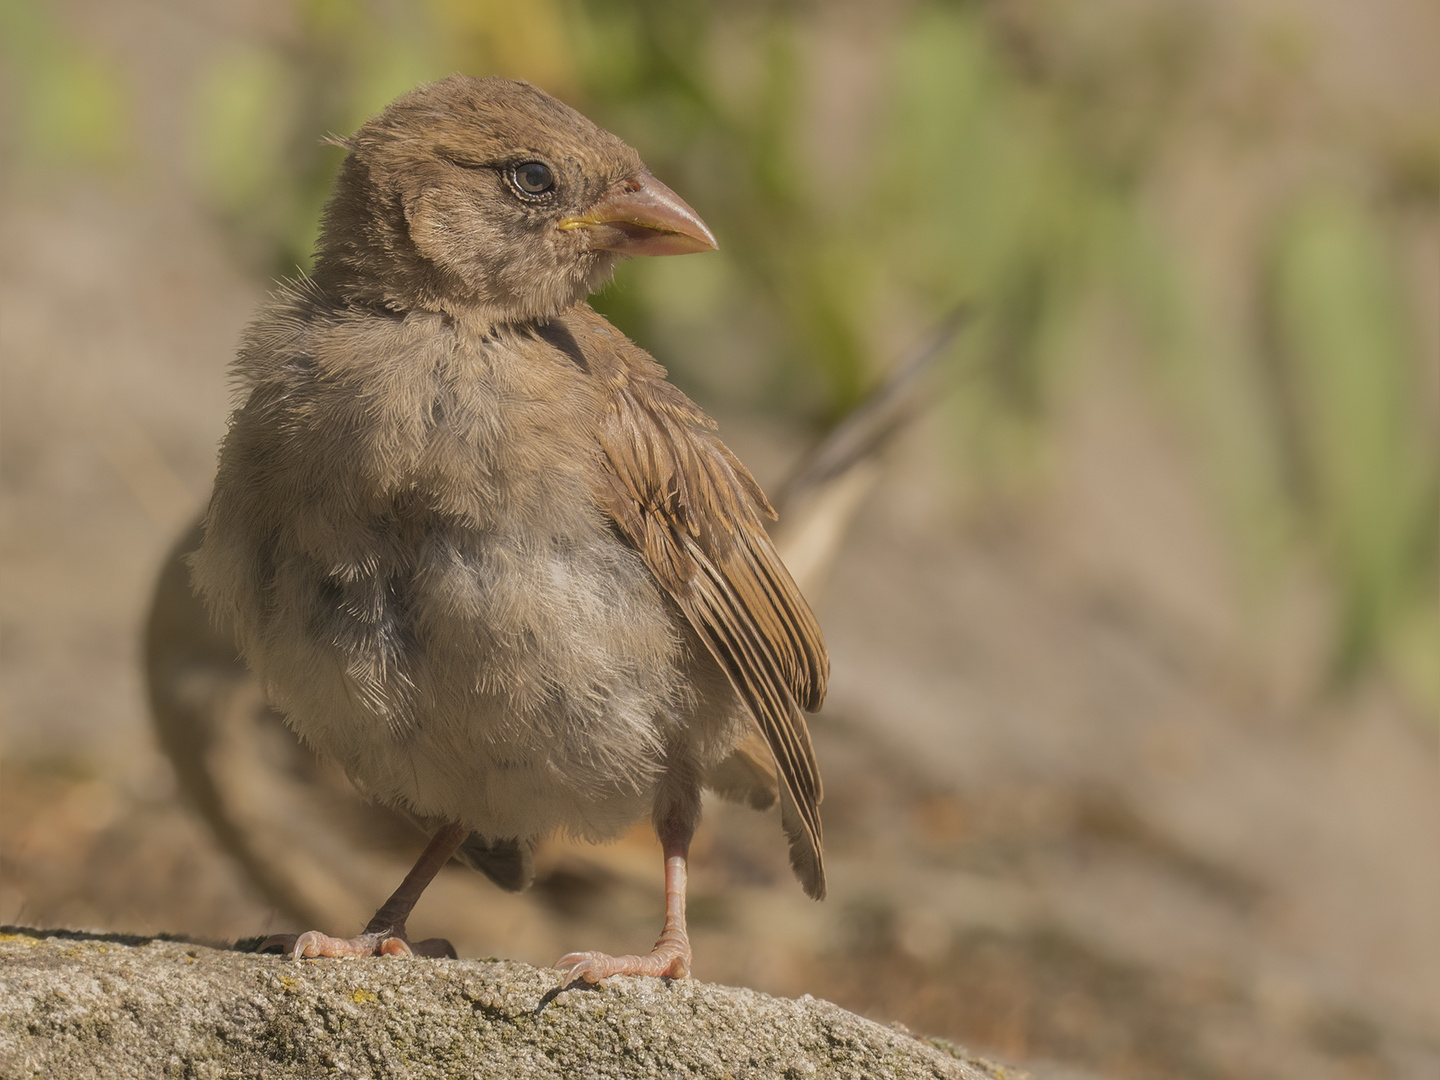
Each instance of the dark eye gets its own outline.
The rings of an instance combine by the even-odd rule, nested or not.
[[[510,177],[517,190],[526,196],[537,197],[548,193],[555,188],[555,180],[550,166],[538,161],[521,162],[511,167]]]

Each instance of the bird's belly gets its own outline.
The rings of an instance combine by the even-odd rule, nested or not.
[[[594,838],[614,834],[645,812],[679,725],[693,712],[693,696],[683,676],[685,646],[673,612],[637,555],[600,524],[582,522],[557,534],[512,523],[489,529],[430,524],[423,536],[377,534],[373,547],[336,574],[299,559],[277,571],[274,592],[285,599],[258,665],[297,733],[322,752],[337,759],[362,788],[383,801],[401,803],[423,814],[457,819],[490,837],[528,837],[559,829]]]

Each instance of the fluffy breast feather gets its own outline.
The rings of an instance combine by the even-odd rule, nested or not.
[[[604,400],[581,366],[533,329],[499,327],[486,333],[429,313],[398,318],[328,309],[321,298],[301,290],[283,296],[249,331],[236,366],[245,399],[232,417],[202,547],[193,560],[196,583],[218,614],[232,624],[248,659],[302,737],[337,760],[371,793],[427,814],[456,817],[493,836],[530,835],[556,826],[591,835],[610,832],[642,813],[676,726],[693,721],[695,697],[672,673],[689,665],[687,632],[638,555],[618,538],[589,495]]]

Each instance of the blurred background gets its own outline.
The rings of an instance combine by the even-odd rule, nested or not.
[[[814,601],[832,649],[833,692],[813,728],[825,782],[831,899],[814,906],[789,877],[775,820],[714,803],[697,842],[692,901],[697,977],[837,1003],[1059,1077],[1434,1077],[1440,1068],[1440,642],[1436,599],[1440,531],[1440,10],[1428,0],[1092,0],[749,2],[399,0],[0,0],[0,501],[0,922],[233,938],[295,927],[297,916],[225,853],[187,800],[151,729],[142,677],[141,631],[165,554],[204,503],[228,406],[226,367],[241,327],[276,279],[307,265],[319,210],[342,151],[327,145],[412,85],[456,70],[531,79],[626,139],[720,238],[718,255],[628,263],[596,305],[662,361],[770,490],[962,300],[975,315],[942,360],[942,387],[888,455]],[[453,867],[422,902],[411,929],[450,935],[464,954],[549,962],[572,947],[632,951],[651,941],[662,905],[658,850],[645,827],[610,848],[547,845],[536,890],[514,898]],[[373,880],[397,880],[421,840],[375,828]]]

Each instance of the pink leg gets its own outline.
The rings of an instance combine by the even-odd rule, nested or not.
[[[651,952],[644,956],[631,955],[613,956],[599,952],[575,952],[562,957],[554,966],[567,970],[561,985],[568,985],[580,978],[592,984],[613,975],[623,974],[675,978],[688,978],[692,955],[686,927],[687,862],[690,833],[688,829],[681,835],[664,838],[666,911],[662,932]]]
[[[398,888],[376,913],[359,936],[349,939],[335,938],[314,930],[298,935],[273,935],[260,946],[260,952],[278,951],[289,954],[292,959],[323,957],[335,958],[379,956],[419,956],[456,958],[455,950],[446,939],[435,938],[411,943],[406,937],[406,920],[423,892],[468,834],[468,830],[458,823],[450,823],[437,832]]]

